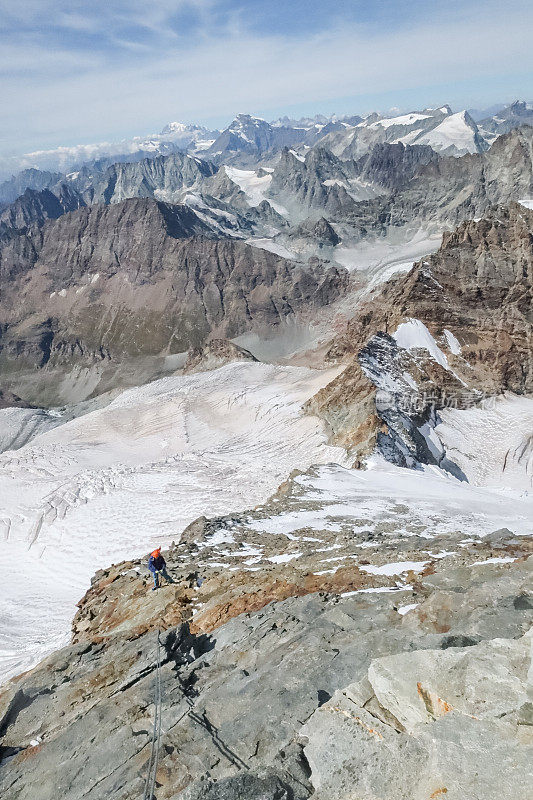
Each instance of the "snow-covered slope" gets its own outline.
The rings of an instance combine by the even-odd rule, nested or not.
[[[227,175],[244,193],[250,206],[255,207],[265,200],[281,215],[285,215],[287,211],[282,205],[273,201],[265,196],[272,181],[272,175],[268,173],[261,176],[254,170],[245,170],[225,165],[224,168]]]
[[[486,144],[479,133],[476,124],[465,110],[448,116],[435,127],[426,132],[419,133],[413,132],[398,140],[405,144],[425,144],[430,146],[435,150],[444,154],[457,155],[479,152],[487,148]]]
[[[214,372],[168,378],[123,393],[106,407],[40,435],[23,448],[0,455],[0,522],[2,589],[0,601],[0,679],[27,668],[67,639],[75,604],[84,593],[95,570],[111,562],[147,552],[155,546],[177,540],[184,527],[200,515],[226,513],[264,501],[294,468],[332,461],[346,463],[344,450],[329,446],[319,420],[299,413],[303,403],[337,374],[337,370],[317,371],[253,363],[233,363]],[[1,424],[7,426],[14,419],[2,411]]]
[[[411,126],[423,120],[427,120],[431,118],[432,115],[413,112],[399,116],[377,120],[369,124],[368,127],[375,128],[379,127],[386,128],[394,126]]]
[[[325,146],[330,147],[333,152],[343,158],[352,157],[358,158],[370,151],[377,144],[382,143],[412,145],[428,145],[437,152],[452,156],[459,156],[469,153],[484,152],[488,147],[487,141],[483,138],[475,122],[465,110],[453,113],[448,105],[438,108],[412,112],[383,118],[375,113],[356,125],[347,125],[344,130],[327,132],[320,143]]]
[[[448,454],[461,468],[470,482],[487,487],[505,487],[533,493],[533,398],[508,394],[504,396],[489,398],[479,406],[465,410],[449,408],[442,410],[439,414],[441,421],[434,431],[446,448]],[[533,533],[533,520],[531,526]]]
[[[318,530],[325,528],[336,530],[342,525],[351,524],[356,528],[368,527],[386,538],[388,532],[407,538],[418,536],[429,541],[436,536],[459,531],[466,537],[482,538],[505,526],[517,535],[528,535],[531,530],[531,516],[533,512],[533,495],[492,491],[460,482],[434,467],[425,467],[423,472],[397,467],[385,461],[376,455],[368,460],[367,471],[350,470],[335,464],[324,465],[317,470],[315,475],[298,477],[294,480],[304,488],[301,497],[302,509],[310,502],[315,507],[310,511],[280,513],[249,525],[255,529],[287,535],[307,527]],[[378,536],[368,538],[365,548],[379,548]],[[403,523],[399,518],[399,514],[404,516]]]

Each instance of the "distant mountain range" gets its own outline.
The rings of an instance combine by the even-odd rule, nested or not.
[[[92,165],[101,168],[120,161],[132,161],[183,151],[204,155],[218,163],[245,156],[250,165],[288,145],[302,152],[325,139],[337,155],[362,155],[378,142],[430,145],[435,151],[455,156],[486,150],[495,137],[520,125],[533,123],[533,104],[517,100],[508,106],[495,106],[486,112],[478,110],[453,112],[448,105],[390,116],[374,113],[364,116],[318,116],[295,119],[284,117],[271,122],[248,114],[240,114],[223,130],[210,130],[200,125],[171,122],[162,129],[160,133],[111,143],[84,144],[37,151],[8,159],[0,159],[0,175],[7,179],[0,187],[0,202],[10,202],[26,188],[42,189],[46,178],[26,172],[32,170],[66,174],[78,171],[85,166]]]
[[[29,169],[3,186],[4,198],[24,192],[0,209],[0,364],[4,389],[34,402],[62,402],[70,396],[70,385],[61,379],[81,366],[94,371],[100,392],[114,387],[118,379],[117,364],[136,362],[141,370],[159,370],[158,358],[183,354],[190,346],[199,347],[214,336],[232,338],[274,329],[295,315],[314,316],[324,307],[343,298],[360,279],[370,283],[387,275],[385,254],[407,248],[406,262],[438,245],[438,236],[464,221],[482,218],[496,205],[514,202],[533,205],[533,127],[524,125],[494,138],[490,146],[468,113],[453,114],[448,107],[387,118],[374,116],[357,123],[338,120],[298,128],[241,115],[199,155],[183,151],[124,161],[91,163],[67,174]],[[500,112],[496,126],[527,118],[526,106]],[[311,145],[320,125],[329,131]]]

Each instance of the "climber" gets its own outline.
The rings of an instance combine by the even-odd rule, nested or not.
[[[173,583],[173,581],[166,569],[166,563],[161,553],[161,548],[156,548],[150,555],[148,562],[148,569],[153,573],[154,585],[152,590],[159,588],[159,575],[162,575],[168,583]]]

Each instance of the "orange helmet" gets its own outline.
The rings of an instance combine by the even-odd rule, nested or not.
[[[161,550],[160,546],[159,548],[155,549],[150,555],[156,558],[160,555],[161,551]]]

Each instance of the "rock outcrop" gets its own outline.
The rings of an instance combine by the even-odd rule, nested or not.
[[[152,594],[137,561],[119,565],[97,575],[75,621],[74,643],[50,656],[39,667],[9,683],[0,696],[0,788],[11,800],[75,800],[112,794],[122,800],[140,796],[148,776],[157,685],[161,694],[161,731],[154,796],[176,800],[265,800],[351,797],[401,798],[449,796],[453,800],[464,797],[465,785],[473,796],[526,800],[532,751],[530,686],[527,675],[532,655],[528,634],[533,618],[529,560],[467,568],[459,561],[473,557],[465,551],[454,564],[436,558],[403,589],[360,591],[364,574],[353,567],[331,574],[282,562],[272,563],[272,574],[241,569],[223,572],[215,564],[216,550],[225,547],[238,553],[242,527],[254,524],[249,515],[195,523],[167,557],[175,582]],[[508,534],[506,543],[518,556],[527,543]],[[191,556],[197,569],[187,572]]]
[[[203,347],[193,348],[189,351],[184,367],[184,372],[189,373],[216,369],[228,363],[235,361],[258,361],[251,352],[235,344],[228,340],[220,339],[210,339]]]
[[[11,392],[0,389],[0,409],[7,408],[27,408],[32,407],[23,400],[18,396]]]
[[[316,800],[347,800],[357,796],[371,796],[386,800],[410,800],[414,797],[527,797],[530,774],[529,764],[531,741],[523,726],[532,724],[528,672],[531,662],[531,635],[517,639],[494,639],[465,649],[421,650],[374,659],[362,680],[335,693],[329,702],[316,710],[299,734],[307,740],[303,754],[309,763]],[[478,754],[478,769],[473,768],[472,753]],[[487,674],[486,666],[490,661],[492,668]],[[492,755],[484,762],[483,755]]]
[[[313,244],[321,250],[324,248],[333,247],[340,243],[341,239],[330,224],[324,217],[320,217],[318,220],[312,219],[305,220],[289,232],[290,240],[296,243],[299,239]]]
[[[487,396],[509,391],[524,395],[533,393],[533,212],[514,202],[507,207],[494,208],[484,220],[464,222],[454,233],[445,234],[439,251],[414,265],[410,272],[386,283],[363,305],[329,349],[329,359],[356,358],[355,362],[308,404],[309,410],[324,417],[332,429],[335,442],[352,444],[357,458],[371,451],[379,440],[388,457],[407,467],[419,462],[436,463],[423,439],[416,443],[417,431],[425,424],[435,425],[434,413],[450,402],[463,409]]]

